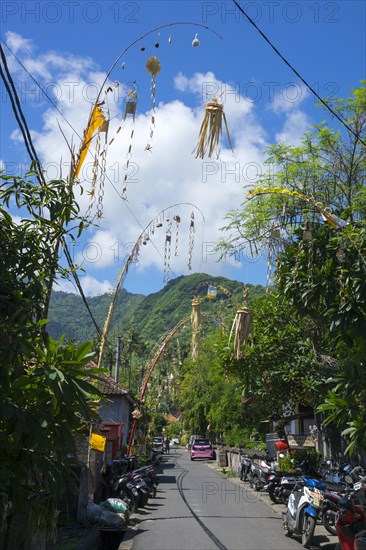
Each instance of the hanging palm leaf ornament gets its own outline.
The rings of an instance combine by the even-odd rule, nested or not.
[[[251,312],[248,307],[248,289],[245,289],[243,295],[244,303],[242,307],[237,310],[233,323],[230,336],[230,341],[232,334],[234,337],[234,357],[238,360],[243,356],[248,338],[251,326],[252,316]]]
[[[205,105],[205,112],[203,121],[200,130],[198,143],[194,151],[196,151],[196,158],[204,159],[206,152],[210,158],[215,151],[216,153],[216,158],[219,158],[220,151],[219,147],[222,134],[222,125],[224,120],[227,137],[230,147],[233,153],[233,149],[229,133],[226,117],[223,109],[223,105],[218,102],[218,99],[213,97],[212,100]]]

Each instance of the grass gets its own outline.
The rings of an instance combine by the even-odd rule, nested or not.
[[[227,468],[223,467],[221,471],[221,475],[225,478],[229,478],[238,477],[237,471],[236,473],[231,467],[229,468]]]

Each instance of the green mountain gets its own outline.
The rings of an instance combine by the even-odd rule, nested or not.
[[[197,273],[187,276],[182,276],[168,282],[166,286],[158,292],[147,296],[129,293],[125,290],[120,290],[115,306],[109,332],[109,338],[112,342],[117,335],[121,335],[130,328],[135,328],[146,341],[152,343],[158,340],[181,320],[191,314],[191,304],[193,297],[198,293],[202,300],[201,312],[208,314],[212,328],[214,319],[229,325],[232,321],[236,307],[243,303],[243,284],[223,277],[212,277],[203,273]],[[65,333],[65,338],[81,342],[93,339],[97,334],[96,329],[86,308],[81,298],[74,294],[54,291],[52,295],[49,313],[49,333],[56,338]],[[102,330],[112,298],[111,294],[104,294],[99,296],[88,298],[88,304],[96,321]],[[249,301],[264,294],[265,289],[259,285],[247,285],[249,289]],[[207,299],[208,282],[217,285],[217,300]]]

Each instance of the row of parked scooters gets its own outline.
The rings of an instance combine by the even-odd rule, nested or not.
[[[271,500],[276,504],[284,504],[287,508],[282,512],[284,532],[285,536],[300,535],[304,548],[310,548],[317,523],[322,523],[329,533],[338,536],[337,550],[366,550],[366,471],[360,466],[353,468],[349,465],[338,466],[332,465],[331,461],[323,461],[317,471],[306,458],[292,473],[278,471],[276,460],[269,458],[251,457],[242,454],[238,471],[241,480],[249,482],[250,486],[257,491],[267,491]]]
[[[136,469],[137,457],[133,456],[124,458],[119,460],[114,460],[112,464],[107,465],[104,472],[102,472],[102,479],[104,487],[104,498],[115,498],[120,499],[127,503],[131,511],[135,511],[139,508],[145,507],[149,498],[155,498],[159,480],[156,474],[156,467],[162,455],[153,457],[153,463]]]

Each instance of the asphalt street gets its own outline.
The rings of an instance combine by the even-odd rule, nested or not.
[[[139,519],[134,531],[132,549],[137,550],[217,550],[299,550],[303,548],[300,541],[293,538],[286,538],[283,533],[281,514],[283,507],[270,504],[267,496],[253,491],[238,479],[232,480],[225,478],[218,472],[215,463],[204,461],[190,461],[189,453],[185,449],[179,448],[171,451],[170,455],[163,458],[157,497],[150,500],[146,508],[139,513]],[[336,539],[328,534],[320,525],[316,527],[313,550],[334,550]]]

